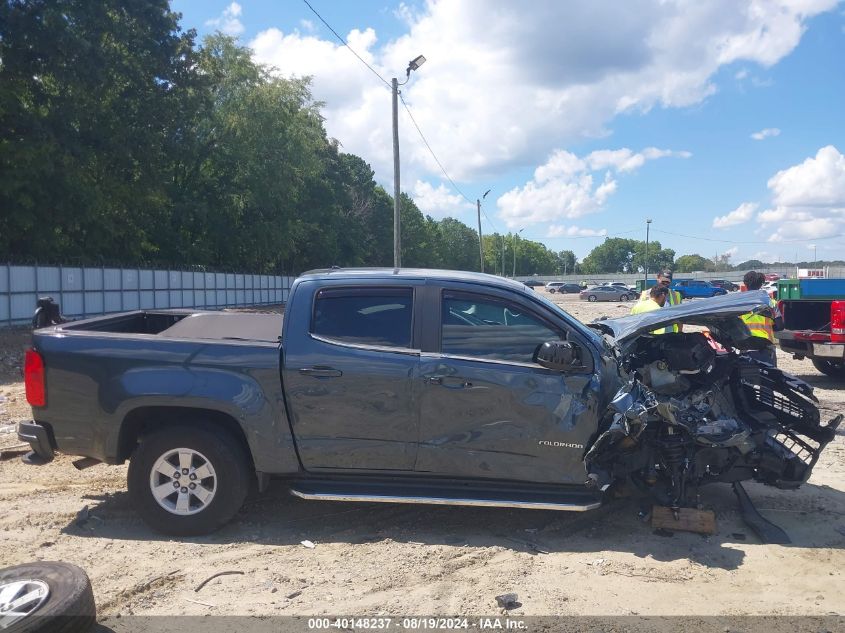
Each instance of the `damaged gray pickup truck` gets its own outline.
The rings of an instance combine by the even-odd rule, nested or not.
[[[495,506],[581,511],[594,509],[625,485],[675,512],[699,506],[699,490],[704,484],[753,480],[790,490],[805,482],[843,416],[822,424],[810,385],[740,353],[755,344],[739,315],[769,306],[764,292],[737,293],[586,326],[554,304],[516,282],[483,274],[409,269],[335,269],[309,272],[295,281],[284,316],[176,310],[137,311],[36,329],[25,363],[26,387],[35,420],[19,425],[19,436],[32,444],[31,462],[48,463],[56,450],[86,457],[78,465],[129,463],[128,486],[133,506],[158,531],[183,535],[213,531],[236,515],[252,483],[262,490],[271,478],[282,478],[293,494],[306,499]],[[650,334],[670,322],[704,326],[710,333]]]

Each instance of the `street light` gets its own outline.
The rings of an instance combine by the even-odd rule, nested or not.
[[[514,235],[512,242],[513,249],[514,253],[513,262],[513,274],[512,276],[515,280],[516,266],[516,240],[523,230],[524,232],[524,227],[518,230]]]
[[[647,225],[647,232],[645,254],[645,263],[644,267],[645,279],[643,288],[648,290],[648,264],[649,262],[648,257],[649,235],[650,224],[652,223],[652,219],[648,218],[646,221]]]
[[[814,251],[814,256],[813,265],[817,267],[817,245],[815,244],[811,244],[813,245],[809,245]]]
[[[401,268],[401,239],[400,204],[400,171],[398,125],[398,86],[408,83],[411,70],[417,70],[427,60],[422,54],[409,62],[406,72],[406,80],[400,84],[395,76],[391,81],[392,93],[393,152],[394,164],[394,268]]]

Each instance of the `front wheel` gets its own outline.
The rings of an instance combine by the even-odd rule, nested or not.
[[[595,295],[589,295],[588,297],[588,301],[592,302],[596,302],[597,300],[597,296]]]
[[[243,503],[250,485],[250,471],[248,458],[240,443],[223,430],[207,429],[189,426],[164,427],[143,439],[130,460],[128,479],[129,494],[133,505],[144,521],[156,531],[170,535],[186,536],[206,534],[214,531],[232,519]]]
[[[623,294],[622,296],[621,294],[620,300],[624,302],[627,302],[630,298],[627,294]]]
[[[812,362],[815,368],[822,373],[833,378],[841,379],[845,379],[845,363],[819,359],[813,359]]]

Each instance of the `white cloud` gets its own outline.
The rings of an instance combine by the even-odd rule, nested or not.
[[[751,134],[750,137],[751,138],[758,141],[763,140],[769,137],[775,137],[780,135],[781,131],[779,128],[766,128]]]
[[[217,18],[211,19],[205,22],[205,25],[213,28],[231,36],[238,36],[244,32],[244,27],[242,23],[239,19],[242,13],[242,6],[236,2],[231,2]]]
[[[594,229],[584,228],[573,225],[569,226],[559,225],[551,225],[546,236],[550,238],[559,237],[584,237],[603,236],[607,235],[607,229]]]
[[[768,180],[768,187],[772,193],[772,207],[757,214],[758,221],[766,227],[775,226],[768,241],[778,242],[788,240],[825,238],[845,232],[845,157],[834,146],[830,145],[818,150],[817,154],[798,164],[778,172]]]
[[[301,19],[299,22],[301,28],[308,33],[312,33],[316,31],[316,27],[313,21],[306,19]]]
[[[739,248],[738,246],[734,246],[721,253],[722,256],[734,257],[735,256],[739,253]]]
[[[346,36],[352,47],[386,79],[404,76],[406,62],[423,52],[428,60],[402,91],[435,152],[454,178],[464,181],[500,174],[516,165],[523,166],[581,138],[608,135],[608,125],[619,112],[644,112],[654,107],[682,107],[697,104],[717,90],[714,77],[723,65],[741,63],[771,66],[795,49],[810,17],[835,6],[836,1],[753,0],[741,3],[731,0],[690,3],[679,0],[632,0],[622,3],[563,3],[552,0],[531,3],[531,10],[508,0],[430,0],[416,10],[400,4],[397,14],[407,26],[406,34],[380,45],[371,29],[354,30]],[[288,33],[269,28],[251,41],[257,61],[275,66],[282,75],[314,75],[314,97],[326,103],[324,114],[329,135],[341,140],[344,147],[371,162],[381,182],[389,179],[391,168],[390,100],[387,88],[342,45],[307,34]],[[400,123],[403,167],[420,179],[440,171],[403,114]]]
[[[615,174],[630,172],[642,166],[646,161],[668,156],[679,157],[688,157],[691,153],[649,148],[637,153],[627,148],[612,150],[597,150],[582,158],[564,150],[556,150],[544,164],[536,168],[533,178],[522,187],[516,187],[498,198],[499,215],[509,227],[526,224],[573,219],[601,210],[618,186]]]
[[[467,202],[463,197],[441,183],[438,187],[434,187],[428,182],[417,180],[414,185],[413,198],[418,207],[424,214],[429,215],[436,219],[441,219],[447,217],[457,217],[466,212],[475,208],[475,206]]]
[[[731,226],[749,221],[753,216],[759,205],[756,203],[745,202],[728,214],[714,218],[713,223],[713,228],[726,228]]]

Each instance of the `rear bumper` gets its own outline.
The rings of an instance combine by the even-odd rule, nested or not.
[[[845,359],[845,344],[839,343],[833,343],[823,340],[809,340],[797,338],[790,332],[782,332],[776,332],[777,342],[782,350],[800,357],[815,358],[820,358],[834,360],[841,360]]]
[[[52,461],[54,457],[54,450],[47,428],[33,421],[31,422],[19,422],[17,428],[17,434],[20,441],[28,443],[39,458],[46,462]]]

